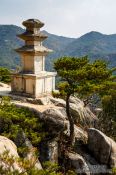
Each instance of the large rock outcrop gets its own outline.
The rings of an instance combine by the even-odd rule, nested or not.
[[[41,142],[39,147],[39,151],[40,155],[39,153],[40,159],[40,160],[42,163],[48,161],[50,161],[54,163],[58,163],[59,151],[58,139],[56,138],[54,138],[54,139],[46,141]]]
[[[78,174],[81,174],[90,175],[90,171],[88,166],[86,162],[83,157],[76,153],[70,153],[72,152],[68,153],[68,162],[67,163],[69,164],[66,164],[70,167],[68,168],[72,168],[76,170],[74,171]]]
[[[0,136],[0,154],[4,153],[5,151],[9,151],[9,155],[16,157],[16,158],[19,157],[17,152],[17,148],[15,144],[9,139],[3,136]]]
[[[41,120],[44,121],[44,122],[48,129],[51,134],[59,134],[59,132],[64,131],[66,128],[67,127],[66,122],[66,116],[64,115],[63,114],[59,108],[49,108],[45,110],[44,111],[40,116]]]
[[[19,156],[17,152],[17,148],[15,144],[10,140],[7,138],[3,136],[0,136],[0,156],[2,156],[5,152],[9,152],[7,153],[9,157],[13,157],[13,159],[15,159],[19,158]],[[17,171],[21,172],[21,169],[17,162],[14,162],[11,167],[9,167],[9,162],[5,161],[7,160],[1,159],[0,160],[0,166],[4,166],[2,167],[7,170],[9,168],[7,167],[11,168],[11,171],[15,170],[19,170]]]
[[[26,147],[28,151],[22,156],[27,160],[32,161],[32,159],[35,163],[36,162],[34,166],[36,169],[41,170],[42,168],[41,164],[39,160],[36,156],[36,151],[31,142],[26,136],[22,129],[20,129],[17,134],[16,139],[15,137],[15,142],[17,146],[21,146]]]
[[[90,107],[85,106],[83,102],[84,101],[82,101],[79,99],[75,97],[70,97],[70,108],[71,114],[73,117],[76,125],[78,123],[84,124],[84,126],[89,126],[94,127],[95,123],[98,121],[97,117],[93,114],[89,108]],[[49,97],[50,101],[56,106],[62,107],[66,108],[66,103],[63,99],[57,98]]]
[[[89,130],[88,128],[88,147],[91,152],[92,152],[95,157],[100,163],[109,165],[111,167],[116,167],[116,143],[110,138],[105,135],[105,134],[98,130],[94,128],[90,128]]]
[[[98,130],[92,128],[88,130],[88,133],[79,125],[80,121],[82,125],[84,122],[87,127],[90,126],[94,127],[94,125],[98,120],[96,116],[92,113],[88,107],[84,106],[83,102],[77,98],[71,96],[70,100],[70,104],[71,114],[74,118],[75,123],[74,127],[75,137],[75,148],[74,152],[68,152],[67,156],[69,165],[75,169],[75,172],[82,174],[80,170],[83,170],[83,173],[88,175],[90,174],[94,174],[98,173],[99,174],[104,172],[105,173],[109,172],[109,169],[107,165],[109,165],[112,167],[116,167],[116,143],[109,138],[104,134]],[[63,136],[67,138],[70,132],[69,127],[69,122],[66,113],[66,102],[62,99],[55,98],[51,97],[43,98],[35,101],[34,99],[29,99],[29,101],[24,103],[16,103],[17,107],[26,107],[37,115],[44,123],[46,127],[45,127],[48,133],[48,136],[46,140],[40,144],[39,150],[40,154],[40,160],[42,164],[46,160],[48,161],[57,162],[61,155],[59,146],[58,142],[59,138],[59,135],[63,134]],[[26,137],[24,133],[23,134],[19,133],[18,137],[18,141],[23,142],[20,144],[25,144],[30,150],[34,148],[33,147],[29,140]],[[31,151],[26,157],[30,159],[33,158],[33,154]],[[83,142],[84,139],[87,142]],[[16,143],[19,144],[21,143]],[[89,147],[89,152],[88,150]],[[41,168],[41,163],[40,166]]]
[[[13,164],[10,168],[11,168],[11,171],[18,170],[20,173],[24,171],[19,164],[20,163],[16,160],[20,159],[20,158],[17,151],[17,146],[9,139],[3,136],[0,136],[0,154],[1,156],[7,151],[8,156],[13,158],[14,159],[14,163]],[[35,163],[34,167],[39,170],[43,169],[42,168],[42,167],[39,161],[36,157],[35,154],[35,150],[31,143],[25,135],[24,132],[20,132],[22,133],[18,134],[18,139],[20,140],[20,144],[18,143],[20,145],[24,146],[25,145],[28,149],[28,153],[26,153],[25,160],[28,160],[32,162],[36,162]],[[11,162],[8,162],[8,165],[6,159],[4,160],[3,158],[1,159],[0,160],[0,166],[4,166],[2,167],[7,170],[7,168],[8,168],[10,164],[9,163]],[[20,138],[19,136],[20,134]],[[1,161],[2,159],[3,161]]]

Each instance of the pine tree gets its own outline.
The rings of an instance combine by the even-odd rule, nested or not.
[[[74,139],[74,124],[73,115],[72,117],[70,111],[70,107],[69,100],[71,95],[77,94],[81,97],[86,98],[84,97],[88,97],[93,94],[98,94],[98,92],[101,96],[104,95],[104,92],[107,88],[107,84],[113,81],[111,79],[113,70],[111,70],[107,68],[107,64],[104,61],[100,60],[96,60],[92,63],[90,63],[88,58],[86,56],[81,58],[69,57],[62,57],[58,59],[57,60],[54,64],[54,67],[57,72],[59,77],[61,78],[61,82],[60,82],[58,87],[60,94],[66,98],[66,110],[67,116],[69,120],[70,126],[70,144],[72,144]]]

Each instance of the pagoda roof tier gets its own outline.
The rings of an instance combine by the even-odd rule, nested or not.
[[[20,48],[14,50],[17,51],[19,53],[27,53],[32,54],[30,53],[34,54],[33,53],[44,55],[42,54],[48,54],[46,53],[52,52],[52,50],[47,48],[43,46],[38,46],[30,45],[26,45]]]
[[[22,39],[26,41],[30,40],[31,41],[41,41],[45,40],[48,36],[42,33],[43,32],[36,33],[32,33],[28,31],[27,31],[23,33],[18,35],[17,36]]]
[[[44,26],[44,23],[37,19],[29,19],[27,20],[22,23],[25,27],[30,28],[40,28]]]

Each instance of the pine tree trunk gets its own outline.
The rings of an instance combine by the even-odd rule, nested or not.
[[[70,145],[72,145],[74,140],[74,123],[73,118],[70,113],[70,106],[69,101],[70,95],[67,95],[66,100],[66,111],[69,122],[70,128]]]

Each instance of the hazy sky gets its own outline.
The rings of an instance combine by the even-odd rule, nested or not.
[[[35,18],[39,19],[45,23],[45,25],[44,29],[48,31],[49,33],[53,33],[59,35],[67,36],[72,37],[76,37],[81,36],[81,35],[91,31],[99,31],[99,32],[107,34],[116,33],[116,0],[0,0],[0,24],[13,24],[21,26],[22,21],[23,21],[30,18]]]

